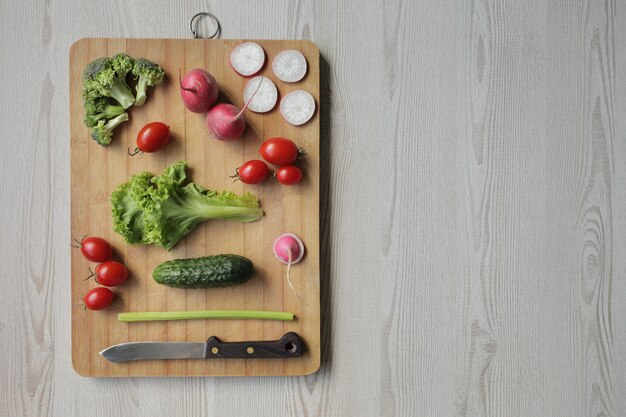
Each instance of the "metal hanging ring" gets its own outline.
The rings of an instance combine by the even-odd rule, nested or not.
[[[206,12],[200,12],[193,16],[190,22],[190,29],[194,39],[199,39],[202,37],[198,34],[197,27],[197,22],[200,17],[210,17],[214,21],[216,25],[216,29],[214,33],[210,36],[206,37],[205,39],[219,38],[221,33],[221,26],[219,21],[213,14]]]

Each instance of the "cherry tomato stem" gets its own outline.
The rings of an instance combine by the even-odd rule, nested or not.
[[[131,148],[129,146],[128,148],[128,153],[130,157],[134,156],[138,154],[140,154],[140,156],[143,156],[143,151],[136,147],[134,151],[131,152]]]

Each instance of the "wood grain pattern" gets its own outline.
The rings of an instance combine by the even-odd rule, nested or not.
[[[117,300],[112,308],[99,312],[86,312],[77,302],[72,305],[72,355],[74,369],[83,376],[287,375],[309,374],[318,370],[320,361],[319,326],[319,113],[305,125],[297,127],[286,123],[277,109],[265,114],[246,113],[248,127],[241,139],[235,142],[214,141],[206,130],[205,116],[186,111],[180,99],[176,75],[197,67],[206,69],[219,81],[221,100],[243,107],[241,95],[246,81],[229,67],[229,54],[242,40],[210,40],[82,39],[72,45],[70,53],[70,92],[72,236],[96,235],[111,241],[119,259],[129,267],[131,279],[116,288]],[[211,189],[253,193],[261,200],[265,214],[261,221],[249,223],[210,221],[202,224],[169,252],[157,247],[126,245],[121,237],[112,231],[110,193],[133,174],[145,171],[160,174],[169,164],[186,159],[192,181]],[[100,56],[111,56],[123,51],[134,57],[142,56],[159,63],[170,77],[163,85],[150,90],[150,104],[129,110],[131,120],[120,127],[111,145],[104,148],[94,142],[82,122],[84,112],[80,91],[82,72],[87,63]],[[307,347],[302,358],[285,360],[182,360],[111,363],[97,354],[105,347],[129,341],[182,342],[201,342],[214,335],[225,341],[273,340],[292,330],[302,337]],[[241,286],[203,290],[180,290],[158,285],[152,280],[151,271],[165,260],[204,256],[218,253],[235,253],[251,258],[257,271],[250,281]],[[286,187],[271,181],[251,186],[231,181],[232,170],[248,160],[259,158],[258,148],[265,139],[278,136],[290,138],[308,153],[303,163],[306,177],[298,186]],[[288,322],[249,320],[207,320],[171,322],[119,323],[116,316],[119,311],[177,311],[205,309],[292,311],[296,320]],[[297,49],[304,53],[309,65],[308,73],[301,82],[288,84],[276,80],[269,64],[259,73],[273,79],[282,96],[296,89],[308,90],[319,104],[319,53],[315,45],[306,41],[260,41],[270,61],[280,50]],[[127,148],[135,142],[135,134],[143,125],[156,119],[170,124],[172,143],[163,151],[140,158],[129,158]],[[277,236],[287,231],[297,234],[306,244],[306,257],[291,269],[292,281],[302,297],[302,301],[288,288],[286,268],[273,258],[272,245]],[[97,283],[85,279],[89,265],[79,251],[72,251],[72,298],[77,300]]]
[[[242,415],[283,416],[624,416],[626,412],[626,257],[626,168],[626,16],[623,2],[612,0],[453,1],[423,2],[400,0],[377,2],[263,0],[255,2],[213,2],[153,1],[155,12],[145,12],[146,2],[47,1],[0,2],[0,87],[9,100],[0,101],[1,131],[3,139],[0,224],[6,236],[1,240],[0,345],[0,416],[139,416],[172,415],[238,417]],[[225,38],[278,39],[311,39],[321,48],[320,197],[321,370],[306,377],[88,379],[74,374],[70,356],[70,294],[68,48],[81,37],[190,38],[188,20],[203,8],[219,16]]]

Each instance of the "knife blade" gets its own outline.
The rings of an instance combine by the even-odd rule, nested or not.
[[[303,356],[304,344],[299,335],[293,332],[288,332],[281,339],[272,341],[256,341],[224,342],[215,336],[211,336],[205,343],[183,342],[129,342],[111,346],[101,351],[100,355],[113,363],[142,360],[198,359],[223,358],[289,358]]]

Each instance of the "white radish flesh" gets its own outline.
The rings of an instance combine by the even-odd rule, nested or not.
[[[258,76],[251,79],[246,85],[243,92],[243,99],[244,103],[249,102],[248,109],[257,113],[264,113],[270,111],[275,107],[278,97],[278,92],[276,86],[268,77]]]
[[[309,93],[303,90],[296,90],[289,93],[283,97],[280,103],[280,111],[285,120],[292,125],[299,126],[309,121],[314,116],[316,105],[313,96]]]
[[[277,54],[272,63],[272,69],[277,78],[282,81],[291,83],[300,81],[305,75],[307,71],[307,63],[303,54],[296,50],[284,50]]]
[[[265,53],[261,46],[252,42],[246,42],[237,46],[231,53],[230,58],[231,65],[236,72],[243,76],[251,76],[257,73],[263,66],[265,62]]]

